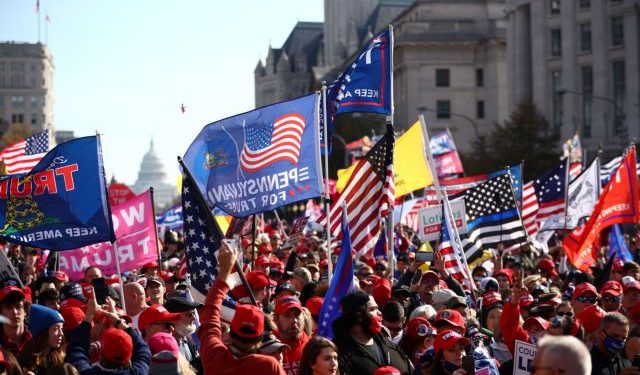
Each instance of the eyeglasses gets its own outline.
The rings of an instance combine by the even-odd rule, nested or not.
[[[564,316],[571,317],[574,315],[572,311],[564,312],[558,311],[556,314],[557,316],[564,317]]]
[[[617,302],[621,301],[621,297],[619,295],[618,297],[612,296],[603,296],[602,299],[603,301],[608,302]]]
[[[579,296],[581,297],[577,297],[576,300],[578,302],[584,303],[595,304],[597,300],[597,298],[592,296]]]

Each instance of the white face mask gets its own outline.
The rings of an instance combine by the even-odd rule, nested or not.
[[[182,337],[185,337],[191,335],[196,332],[196,327],[195,323],[190,324],[186,325],[182,323],[177,323],[175,326],[175,330],[178,335]]]

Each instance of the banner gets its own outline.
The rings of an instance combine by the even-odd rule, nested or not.
[[[184,157],[184,162],[207,200],[232,216],[242,217],[275,209],[288,204],[320,196],[322,192],[318,129],[318,93],[289,101],[275,104],[206,125],[189,147]]]
[[[138,269],[144,264],[158,259],[158,250],[155,232],[152,206],[149,190],[120,205],[112,208],[112,216],[115,233],[121,272],[127,272],[133,269]],[[98,266],[104,275],[109,275],[117,273],[114,247],[108,241],[59,253],[59,269],[67,274],[71,280],[79,280],[83,278],[85,269],[90,266]]]
[[[282,247],[284,249],[291,248],[295,247],[303,236],[303,232],[305,228],[309,218],[307,217],[300,217],[296,218],[292,224],[289,236],[286,241]]]
[[[96,136],[75,139],[61,144],[49,151],[35,167],[27,174],[0,176],[0,236],[11,242],[50,250],[64,250],[115,239],[107,199],[107,193],[99,140]]]
[[[586,170],[569,184],[566,220],[566,229],[573,229],[578,226],[579,220],[590,216],[597,201],[600,194],[599,160],[597,157]]]
[[[433,183],[432,176],[424,156],[424,136],[420,122],[417,122],[401,136],[396,141],[394,148],[394,172],[395,194],[396,198],[406,195],[416,190],[421,189]]]
[[[156,218],[157,227],[160,234],[168,230],[177,230],[182,231],[183,226],[182,209],[182,205],[177,205],[167,210],[158,216]]]
[[[432,241],[437,240],[440,236],[441,227],[443,219],[442,216],[442,204],[437,204],[421,209],[418,214],[419,218],[419,227],[418,236],[423,241]],[[453,217],[459,233],[466,233],[467,231],[466,215],[464,199],[458,199],[450,201]]]
[[[515,340],[514,356],[513,369],[513,375],[530,375],[533,366],[533,362],[537,349],[536,345],[517,340]]]
[[[441,132],[431,136],[429,142],[431,151],[433,156],[436,156],[452,152],[457,151],[456,147],[453,140],[450,136],[449,132]]]
[[[137,195],[126,185],[122,183],[111,183],[108,187],[109,202],[111,206],[116,206],[121,204],[128,200],[133,198]]]

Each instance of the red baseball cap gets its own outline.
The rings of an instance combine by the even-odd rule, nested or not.
[[[498,271],[493,274],[493,277],[497,279],[498,276],[504,276],[507,278],[510,285],[513,285],[513,272],[510,268],[506,268]]]
[[[318,317],[324,300],[324,298],[317,296],[315,296],[310,298],[306,300],[305,306],[310,312],[313,317]]]
[[[579,319],[581,323],[584,328],[586,334],[594,332],[599,326],[606,313],[603,309],[598,306],[599,305],[594,304],[584,308],[577,318]]]
[[[127,364],[131,359],[133,348],[133,344],[131,336],[129,334],[122,330],[114,328],[108,328],[102,332],[101,336],[102,348],[102,355],[108,362],[120,365]]]
[[[391,366],[385,366],[379,368],[374,371],[373,375],[401,375],[401,371],[396,368]]]
[[[173,353],[177,357],[180,352],[177,341],[171,334],[163,332],[157,332],[148,339],[148,345],[152,355],[154,355],[161,351],[169,351]]]
[[[542,328],[542,330],[546,330],[549,328],[550,324],[548,321],[540,317],[530,317],[525,321],[523,325],[523,329],[527,330],[527,331],[536,326],[540,328]]]
[[[258,256],[255,262],[256,266],[270,266],[271,262],[268,256],[262,255],[260,256]]]
[[[140,314],[138,324],[139,329],[142,330],[149,326],[150,324],[158,322],[169,322],[174,321],[179,319],[181,315],[180,313],[171,313],[166,310],[162,305],[157,304],[153,304],[147,308]]]
[[[471,344],[470,340],[451,330],[446,330],[439,333],[436,337],[434,343],[434,350],[436,354],[440,353],[443,350],[449,350],[454,348],[458,343],[462,343],[463,346],[467,346]]]
[[[22,289],[16,286],[10,285],[11,286],[6,286],[1,289],[0,290],[0,303],[6,299],[9,295],[14,294],[18,294],[22,296],[24,299],[25,295],[25,294]]]
[[[380,279],[380,282],[374,282],[374,287],[372,293],[372,295],[377,304],[381,306],[388,302],[391,298],[391,287],[388,279]]]
[[[271,253],[273,250],[269,243],[262,243],[258,248],[258,252],[262,254],[265,253]]]
[[[504,304],[504,303],[500,294],[496,292],[490,291],[491,292],[487,292],[482,295],[482,305],[483,309],[487,309],[491,307],[496,304]]]
[[[141,270],[147,269],[158,268],[158,265],[157,261],[152,261],[145,264],[141,267]]]
[[[588,282],[583,282],[579,284],[578,284],[575,289],[572,295],[572,298],[576,298],[581,296],[590,294],[595,296],[598,297],[598,293],[596,288],[595,287],[595,286]]]
[[[252,289],[257,290],[255,289],[260,289],[266,287],[270,285],[269,277],[264,272],[260,271],[252,271],[247,273],[246,277],[247,281]]]
[[[324,269],[324,268],[328,268],[328,261],[326,258],[321,260],[319,266]]]
[[[277,300],[274,312],[278,315],[283,315],[292,309],[297,309],[301,311],[302,307],[301,303],[297,296],[283,296]]]
[[[428,320],[423,317],[415,317],[408,322],[406,328],[406,334],[410,341],[415,342],[422,340],[429,335],[436,335],[437,331],[431,325]]]
[[[258,339],[264,334],[264,314],[256,305],[240,304],[236,306],[236,311],[231,322],[231,329],[232,333],[246,339]]]
[[[640,291],[640,282],[638,281],[635,281],[628,283],[623,287],[624,293],[627,293],[632,290],[639,291]],[[0,299],[1,301],[1,297]]]
[[[252,241],[247,238],[242,238],[241,241],[241,246],[244,248],[246,248],[250,246]]]
[[[526,308],[528,307],[535,302],[535,301],[532,295],[528,293],[524,293],[526,294],[522,294],[520,300],[519,304],[521,308],[522,307]]]
[[[623,290],[622,286],[619,282],[614,280],[610,280],[610,281],[605,282],[601,290],[603,295],[606,294],[617,297],[623,294]]]
[[[436,319],[434,324],[436,328],[441,327],[443,323],[455,326],[464,329],[465,327],[465,322],[463,317],[458,311],[449,309],[445,309],[437,314]]]
[[[69,281],[68,275],[63,271],[57,271],[53,273],[52,278],[56,281],[63,283],[65,283]]]
[[[427,282],[428,280],[435,284],[437,284],[439,281],[440,280],[438,274],[435,272],[430,270],[424,273],[421,278],[421,282],[422,284],[426,284],[426,280]]]
[[[537,265],[539,269],[540,269],[554,276],[558,276],[559,275],[555,267],[554,261],[548,258],[544,258],[540,260],[539,260]]]

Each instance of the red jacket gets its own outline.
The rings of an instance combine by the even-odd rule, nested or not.
[[[511,302],[507,302],[504,306],[500,321],[500,329],[504,342],[513,355],[515,344],[515,340],[518,340],[526,342],[530,342],[529,334],[524,330],[520,324],[520,306],[512,304]]]
[[[278,339],[290,347],[290,349],[285,349],[283,352],[283,365],[285,372],[289,375],[299,375],[300,371],[300,366],[302,354],[303,350],[310,338],[305,332],[302,332],[300,338],[294,342],[290,342],[283,339],[276,330],[274,333]]]
[[[216,279],[209,291],[203,307],[199,312],[201,325],[198,331],[198,336],[201,342],[200,353],[205,374],[214,374],[218,375],[263,374],[286,375],[276,358],[258,354],[252,354],[236,359],[222,341],[221,333],[220,311],[222,302],[230,287],[223,281]]]

